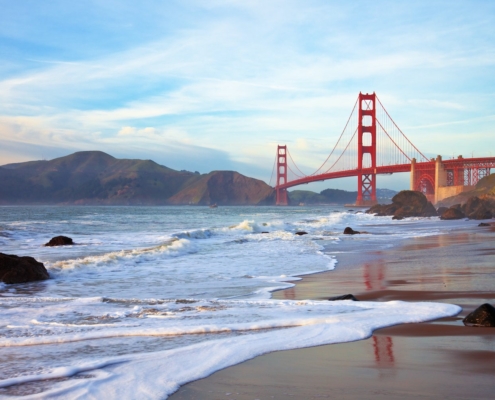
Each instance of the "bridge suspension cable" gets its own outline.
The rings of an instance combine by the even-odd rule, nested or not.
[[[379,152],[381,155],[381,161],[383,162],[387,156],[392,156],[391,164],[402,164],[410,162],[413,157],[419,162],[423,161],[425,162],[429,160],[407,137],[398,126],[385,108],[377,96],[376,97],[377,102],[380,107],[378,109],[377,121],[382,130],[394,145],[395,154],[386,154],[386,150],[385,148],[387,144],[384,140],[383,136],[378,135],[379,139]],[[408,160],[401,159],[400,154],[404,155]],[[395,139],[391,138],[395,135]],[[380,139],[382,140],[380,144]]]

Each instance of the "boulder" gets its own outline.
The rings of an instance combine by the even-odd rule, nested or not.
[[[482,219],[491,219],[493,215],[491,208],[492,205],[490,201],[474,196],[469,198],[465,204],[461,208],[464,213],[468,218],[473,219],[481,220]]]
[[[351,227],[346,227],[344,230],[343,234],[353,235],[356,234],[360,234],[361,232],[353,230]]]
[[[421,217],[422,216],[425,217],[430,217],[437,216],[439,215],[437,211],[433,205],[429,200],[423,208]]]
[[[371,207],[371,208],[366,211],[366,213],[375,214],[381,212],[381,210],[384,205],[380,204],[376,204],[372,206]]]
[[[466,216],[468,216],[473,213],[482,206],[484,205],[484,203],[479,197],[475,196],[473,196],[468,199],[465,204],[462,205],[462,210]]]
[[[392,202],[401,206],[407,205],[417,210],[421,211],[426,205],[428,201],[425,195],[419,191],[403,190],[398,193],[392,198]]]
[[[377,216],[388,216],[393,215],[393,219],[399,220],[408,217],[423,217],[438,216],[437,212],[434,206],[429,202],[424,194],[418,191],[404,190],[395,195],[392,199],[392,204],[384,205],[375,205],[365,212],[374,214]]]
[[[445,220],[455,220],[464,218],[466,216],[457,208],[451,207],[441,214],[440,219]]]
[[[9,284],[30,282],[33,281],[45,280],[49,278],[49,275],[43,263],[36,261],[33,257],[24,256],[20,257],[15,255],[11,255],[0,253],[0,280],[5,283]]]
[[[392,219],[399,220],[401,220],[407,217],[412,215],[410,214],[414,212],[413,207],[406,205],[404,205],[395,211]]]
[[[440,207],[437,210],[437,215],[441,216],[444,212],[448,210],[448,207],[442,207],[444,206]]]
[[[346,294],[344,295],[332,297],[327,300],[331,301],[347,300],[358,301],[359,301],[354,295],[350,294]]]
[[[485,303],[466,316],[463,320],[464,325],[468,326],[479,327],[495,327],[495,307],[487,303]]]
[[[295,236],[296,235],[300,236],[308,234],[307,232],[303,231],[299,231],[295,232]]]
[[[74,244],[72,239],[68,237],[64,236],[58,236],[54,237],[47,243],[43,246],[55,246],[72,245]]]
[[[491,225],[487,223],[483,223],[483,222],[479,224],[478,227],[488,227]]]
[[[487,219],[491,219],[493,216],[491,211],[487,209],[484,205],[482,205],[473,212],[467,215],[470,219],[481,220]]]

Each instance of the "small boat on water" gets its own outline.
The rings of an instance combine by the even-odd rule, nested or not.
[[[210,205],[209,204],[209,208],[216,208],[219,206],[215,203]]]

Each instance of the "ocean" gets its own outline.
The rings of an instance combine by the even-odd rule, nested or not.
[[[0,284],[0,396],[18,398],[165,399],[181,385],[206,376],[218,370],[269,352],[365,339],[376,329],[401,323],[418,322],[458,314],[460,307],[444,303],[368,302],[308,300],[272,300],[271,292],[291,287],[303,275],[339,269],[339,254],[359,254],[397,246],[407,238],[445,234],[477,221],[441,221],[437,218],[410,218],[395,222],[389,217],[377,217],[338,206],[299,207],[101,207],[0,206],[0,253],[29,255],[44,263],[52,278],[46,281],[14,285]],[[70,236],[75,242],[73,246],[43,247],[50,238],[58,235]],[[342,233],[346,226],[370,233],[350,236]],[[302,230],[306,235],[295,235]]]

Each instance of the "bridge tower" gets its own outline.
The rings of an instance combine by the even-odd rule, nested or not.
[[[366,94],[360,93],[358,101],[358,159],[358,193],[356,201],[356,205],[371,205],[376,203],[376,150],[377,146],[376,129],[376,96],[374,92],[371,94]]]
[[[288,200],[287,189],[279,189],[278,186],[287,183],[287,145],[278,145],[277,154],[277,166],[276,201],[276,205],[288,205]]]

